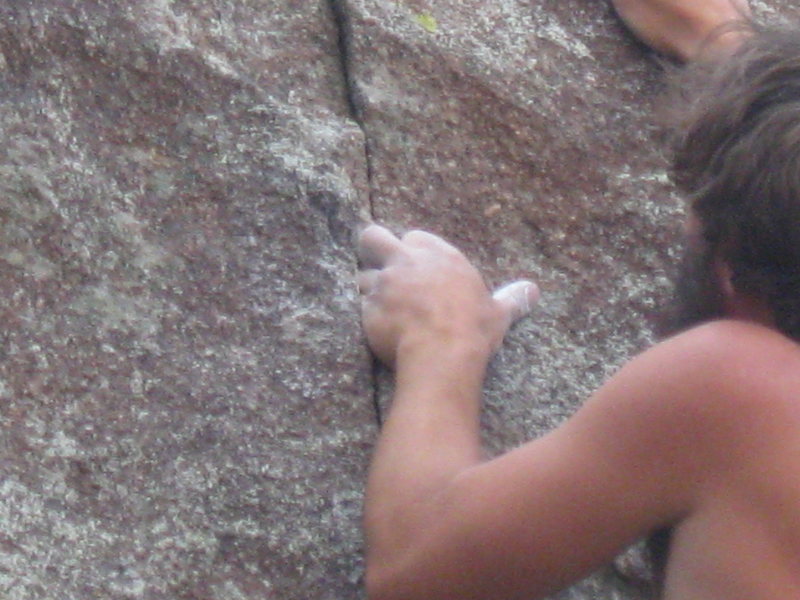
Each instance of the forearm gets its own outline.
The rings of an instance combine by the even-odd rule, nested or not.
[[[457,476],[482,460],[479,429],[480,398],[486,366],[491,352],[498,347],[510,324],[528,312],[538,298],[538,288],[531,282],[520,281],[506,286],[491,295],[479,273],[458,250],[437,236],[421,231],[411,231],[400,240],[383,227],[371,226],[363,230],[358,244],[362,266],[358,279],[362,300],[362,320],[370,347],[383,362],[396,367],[396,391],[374,458],[367,487],[365,522],[367,542],[367,576],[371,597],[388,598],[397,592],[395,583],[413,587],[413,572],[420,566],[431,565],[431,523],[442,523],[445,515],[454,515],[453,507],[464,505],[458,492]],[[415,591],[401,597],[418,597]]]
[[[365,516],[369,563],[379,563],[393,558],[409,548],[425,528],[428,520],[435,519],[441,507],[438,500],[457,474],[480,461],[482,457],[479,429],[480,396],[489,351],[480,344],[464,339],[448,344],[430,343],[401,351],[398,355],[395,395],[374,456],[368,483]]]

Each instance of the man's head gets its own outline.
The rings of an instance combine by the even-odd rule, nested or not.
[[[690,256],[692,270],[702,269],[707,280],[701,295],[711,302],[699,316],[707,319],[726,314],[724,285],[736,296],[757,299],[767,307],[777,328],[793,338],[800,339],[800,38],[796,32],[759,31],[748,40],[734,56],[721,63],[695,66],[686,79],[692,99],[683,108],[684,121],[674,164],[676,181],[689,195],[692,211],[699,221],[701,238]]]

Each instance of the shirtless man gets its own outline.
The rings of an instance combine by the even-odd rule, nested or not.
[[[681,331],[630,361],[557,430],[493,460],[483,459],[479,436],[479,405],[486,363],[509,327],[538,298],[535,284],[521,281],[491,296],[475,269],[456,249],[431,234],[414,231],[399,239],[378,225],[367,228],[361,236],[363,322],[373,352],[396,370],[396,392],[371,466],[365,513],[368,594],[372,600],[526,599],[543,597],[574,582],[610,560],[630,542],[659,530],[672,530],[663,594],[667,600],[800,600],[800,346],[800,233],[800,39],[740,27],[748,8],[734,0],[616,0],[618,13],[645,42],[682,60],[717,58],[699,102],[690,107],[690,124],[676,162],[679,182],[692,200],[688,230],[688,310],[695,312]]]

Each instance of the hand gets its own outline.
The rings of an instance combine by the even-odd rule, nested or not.
[[[371,225],[362,232],[359,242],[359,252],[362,268],[358,276],[359,289],[362,295],[362,318],[369,345],[380,360],[391,366],[403,350],[417,348],[421,345],[467,343],[488,355],[499,347],[506,332],[513,322],[529,313],[539,297],[538,287],[530,281],[519,281],[503,287],[492,296],[487,289],[479,273],[457,249],[440,238],[424,231],[412,231],[399,239],[383,227]]]

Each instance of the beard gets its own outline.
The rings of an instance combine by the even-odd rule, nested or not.
[[[683,255],[678,267],[674,283],[672,303],[661,322],[658,333],[663,337],[670,336],[705,322],[724,316],[723,296],[715,263],[714,252],[705,241],[692,240],[685,245]]]

